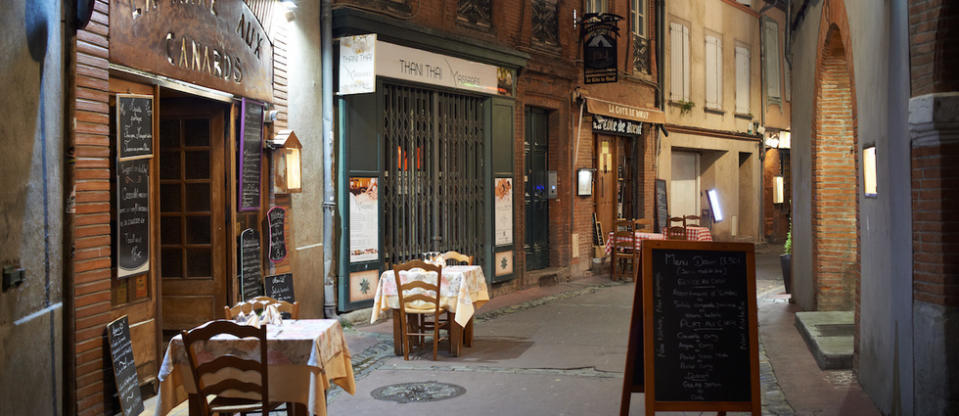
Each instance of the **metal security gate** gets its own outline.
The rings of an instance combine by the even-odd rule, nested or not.
[[[485,264],[485,203],[486,185],[484,163],[483,99],[419,88],[386,84],[384,88],[385,113],[383,134],[385,170],[380,192],[384,206],[383,237],[384,263],[393,264],[419,258],[426,252],[456,250],[476,257],[476,264]]]

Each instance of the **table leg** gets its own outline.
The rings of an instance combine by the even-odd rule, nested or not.
[[[402,332],[400,310],[396,309],[392,310],[394,349],[395,355],[399,356],[403,356],[403,349]]]
[[[449,334],[450,352],[452,356],[460,357],[463,341],[463,327],[458,324],[455,320],[455,315],[453,313],[449,323],[450,325]]]
[[[464,345],[467,347],[472,347],[473,331],[474,322],[472,316],[465,329],[463,340]]]
[[[188,394],[188,403],[189,415],[203,415],[205,410],[201,400],[202,400],[202,396],[198,394]]]

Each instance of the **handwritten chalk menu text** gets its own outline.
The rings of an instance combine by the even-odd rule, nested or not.
[[[285,210],[281,207],[273,207],[267,214],[269,234],[269,258],[271,262],[278,263],[285,259],[287,254],[287,249],[285,243],[285,233],[284,229],[285,223]]]
[[[137,159],[125,161],[119,161],[117,165],[117,232],[116,237],[118,278],[123,278],[146,272],[149,267],[150,248],[149,243],[149,159]]]
[[[292,303],[295,301],[292,273],[287,273],[265,277],[265,283],[266,295],[274,299],[280,300]]]
[[[259,234],[253,229],[246,229],[241,233],[239,247],[240,253],[239,257],[240,285],[242,299],[245,301],[264,294],[261,279],[260,246]]]
[[[109,343],[114,375],[119,401],[124,415],[129,416],[138,415],[144,411],[144,406],[140,392],[139,384],[133,352],[127,316],[125,315],[107,324],[107,335]]]
[[[653,397],[647,397],[647,407],[656,410],[656,402],[705,402],[723,406],[714,410],[759,410],[758,355],[755,309],[755,269],[752,244],[686,242],[682,241],[658,241],[643,247],[644,271],[644,303],[649,313],[645,315],[646,353],[647,372],[646,387],[649,395],[651,382]]]
[[[118,155],[121,160],[129,158],[145,156],[152,156],[153,150],[153,96],[123,94],[116,94]]]
[[[238,171],[239,178],[238,195],[239,211],[246,211],[258,210],[260,204],[260,188],[262,147],[263,105],[259,103],[244,98],[241,106],[242,112],[241,129],[239,137],[240,145],[239,163],[240,167]]]

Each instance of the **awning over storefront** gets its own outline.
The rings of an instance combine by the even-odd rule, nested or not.
[[[665,117],[663,112],[657,109],[653,109],[641,108],[590,97],[584,97],[587,104],[587,110],[592,114],[644,123],[661,124],[665,124]]]

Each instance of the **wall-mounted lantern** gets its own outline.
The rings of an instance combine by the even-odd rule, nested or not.
[[[876,145],[871,145],[864,148],[863,153],[863,183],[864,193],[866,197],[878,197],[877,176]]]
[[[774,176],[773,203],[776,204],[780,204],[784,203],[784,176]]]
[[[719,196],[717,189],[714,188],[707,191],[707,198],[711,209],[711,213],[713,218],[713,222],[722,222],[724,219],[724,217]]]
[[[302,146],[295,134],[292,130],[282,130],[272,139],[267,141],[267,145],[273,150],[273,163],[275,175],[274,180],[274,193],[281,194],[297,193],[301,192],[301,152]]]

